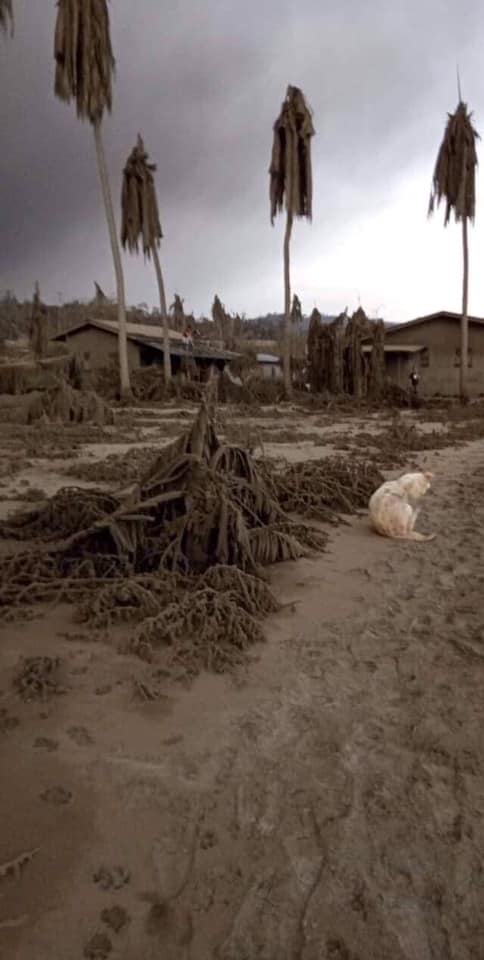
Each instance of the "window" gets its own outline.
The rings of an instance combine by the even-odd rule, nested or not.
[[[429,352],[428,348],[426,348],[421,352],[420,357],[420,365],[422,368],[427,367],[429,367]]]
[[[461,348],[456,348],[454,360],[454,367],[461,367]],[[471,368],[473,365],[473,353],[472,348],[468,348],[468,368]]]

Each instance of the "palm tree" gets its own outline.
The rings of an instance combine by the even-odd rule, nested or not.
[[[36,360],[41,359],[47,355],[48,349],[48,318],[47,309],[41,300],[39,283],[36,281],[30,315],[29,336],[30,346]]]
[[[118,335],[121,397],[127,397],[130,393],[130,384],[127,349],[125,292],[121,256],[101,131],[102,118],[106,109],[110,113],[112,106],[112,81],[115,65],[110,36],[110,27],[107,0],[58,0],[58,10],[55,31],[54,55],[56,61],[55,84],[55,95],[65,102],[75,101],[78,118],[91,122],[94,135],[98,167],[111,244],[116,279],[118,322]]]
[[[284,272],[285,312],[283,361],[285,390],[288,396],[291,392],[290,346],[291,336],[290,241],[294,217],[312,218],[312,194],[311,139],[315,132],[312,121],[312,115],[301,89],[288,85],[286,96],[279,115],[273,127],[274,134],[270,170],[270,201],[272,226],[277,214],[286,208],[286,227],[284,241]]]
[[[10,23],[10,29],[11,35],[13,35],[14,23],[12,0],[0,0],[0,30],[7,33],[9,21]]]
[[[123,173],[122,200],[122,220],[121,237],[123,248],[127,247],[130,252],[138,252],[140,240],[145,258],[153,257],[159,292],[160,310],[163,326],[163,349],[165,382],[169,383],[171,379],[171,365],[167,306],[162,272],[158,252],[158,248],[163,235],[160,222],[154,177],[156,165],[149,162],[142,138],[138,134],[137,143],[129,155]]]
[[[475,179],[477,163],[476,141],[479,136],[472,123],[472,113],[468,112],[467,106],[461,99],[459,90],[459,101],[455,114],[448,114],[448,122],[438,154],[433,176],[428,212],[429,217],[444,198],[446,205],[444,227],[448,224],[452,210],[456,222],[462,222],[463,264],[463,282],[460,359],[460,397],[464,402],[467,398],[468,337],[468,288],[469,266],[468,241],[468,220],[474,221],[475,213]]]
[[[215,330],[219,340],[223,342],[224,332],[225,311],[218,295],[216,293],[211,310],[212,318],[215,326]]]
[[[175,330],[182,332],[185,328],[186,322],[184,310],[184,301],[179,294],[175,293],[174,300],[169,309],[173,317],[172,323]]]

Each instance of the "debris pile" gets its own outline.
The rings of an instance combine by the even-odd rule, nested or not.
[[[99,426],[112,425],[114,419],[112,409],[92,390],[74,389],[64,376],[56,376],[54,384],[47,388],[32,389],[25,392],[0,393],[0,422],[20,424],[52,423],[73,424],[90,423]]]
[[[371,494],[383,481],[383,477],[375,463],[370,460],[351,461],[342,457],[331,457],[316,460],[297,462],[275,471],[270,469],[266,474],[269,487],[272,495],[287,513],[294,513],[304,518],[330,523],[340,522],[341,514],[353,514],[359,509],[366,508]]]
[[[304,518],[335,519],[335,511],[350,512],[364,504],[381,477],[360,464],[326,461],[282,467],[255,462],[245,448],[223,444],[216,435],[212,405],[205,399],[191,429],[165,448],[144,476],[128,490],[109,492],[67,488],[27,513],[17,515],[0,524],[0,535],[35,544],[0,560],[0,609],[6,617],[16,616],[25,605],[62,599],[77,603],[77,617],[93,630],[106,630],[119,621],[134,624],[128,647],[146,660],[162,662],[165,672],[192,676],[203,667],[221,672],[242,663],[250,645],[262,638],[259,620],[279,607],[262,573],[262,566],[324,550],[327,533],[307,524]],[[301,514],[295,520],[288,512]]]

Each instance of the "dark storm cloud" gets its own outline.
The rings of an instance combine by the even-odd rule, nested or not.
[[[260,288],[262,274],[275,289],[280,281],[280,238],[268,223],[268,172],[272,126],[288,82],[302,86],[313,108],[317,133],[314,143],[314,225],[302,241],[302,249],[331,235],[344,223],[385,201],[408,167],[428,163],[428,179],[447,109],[453,108],[456,99],[455,64],[460,59],[464,90],[478,113],[480,59],[477,46],[484,22],[480,1],[468,0],[463,10],[444,2],[394,4],[356,0],[300,0],[299,4],[276,0],[241,5],[230,0],[209,0],[205,3],[116,0],[111,6],[113,43],[117,60],[114,112],[106,126],[105,137],[115,201],[118,205],[122,164],[139,130],[158,168],[157,178],[170,288],[181,288],[195,307],[207,306],[215,290],[234,289],[242,277],[241,298]],[[0,289],[14,279],[20,293],[27,294],[37,273],[47,294],[90,295],[93,280],[113,277],[89,127],[76,121],[74,110],[54,100],[52,42],[56,6],[49,0],[16,0],[16,37],[0,45],[1,118],[2,148],[0,155]],[[153,281],[141,262],[128,264],[128,299],[149,299]]]

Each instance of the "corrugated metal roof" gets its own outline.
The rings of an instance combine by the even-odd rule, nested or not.
[[[449,311],[439,311],[434,313],[422,316],[403,323],[393,325],[385,329],[385,336],[389,336],[398,331],[414,326],[425,323],[430,323],[444,319],[445,320],[461,321],[461,314]],[[469,323],[484,326],[484,318],[480,318],[475,316],[468,316]]]
[[[194,345],[192,349],[182,344],[174,344],[170,343],[170,356],[176,356],[196,359],[231,360],[237,359],[242,355],[231,351],[221,350],[207,346],[200,346]],[[163,343],[151,341],[141,338],[131,337],[130,339],[134,340],[144,346],[148,346],[158,352],[163,354]]]
[[[57,340],[63,339],[66,335],[70,335],[88,326],[93,326],[100,329],[117,335],[118,331],[118,325],[117,321],[113,321],[101,319],[91,318],[80,322],[55,335],[50,339]],[[163,339],[163,329],[161,325],[157,324],[137,324],[128,322],[126,325],[128,338],[135,337],[145,339],[154,340]],[[183,335],[177,331],[169,329],[169,337],[171,341],[176,341],[181,342],[183,339]]]

